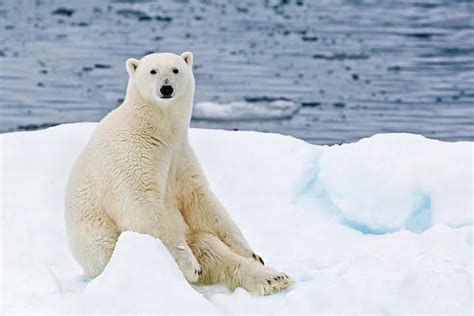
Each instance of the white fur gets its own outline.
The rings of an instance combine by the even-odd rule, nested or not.
[[[233,288],[242,287],[253,293],[266,294],[288,287],[292,282],[289,277],[263,265],[259,256],[255,255],[240,231],[216,197],[210,190],[206,179],[188,140],[188,128],[191,116],[194,91],[194,79],[192,71],[193,55],[187,52],[180,56],[172,54],[150,54],[139,60],[130,58],[126,63],[129,79],[126,96],[123,104],[109,114],[100,122],[91,139],[77,161],[71,173],[67,189],[65,215],[69,240],[73,255],[90,277],[95,277],[101,273],[110,259],[119,235],[124,231],[133,231],[150,235],[161,240],[175,260],[189,282],[205,284],[221,283]],[[171,99],[162,99],[159,91],[163,84],[171,85],[175,91]],[[178,69],[179,73],[173,73],[173,69]]]

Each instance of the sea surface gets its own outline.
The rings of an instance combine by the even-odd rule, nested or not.
[[[66,122],[97,121],[122,102],[127,80],[125,60],[131,57],[139,58],[151,52],[193,52],[196,82],[195,111],[192,126],[236,130],[255,130],[288,134],[318,145],[351,142],[377,133],[408,132],[446,141],[474,140],[474,1],[439,0],[423,1],[306,0],[254,1],[173,0],[151,1],[85,1],[1,0],[0,5],[0,132],[38,129]]]

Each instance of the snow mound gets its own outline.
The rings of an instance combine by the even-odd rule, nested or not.
[[[407,229],[413,232],[421,232],[436,224],[443,224],[455,227],[473,224],[473,204],[472,143],[448,143],[427,139],[422,136],[407,134],[388,134],[374,136],[355,143],[324,148],[319,159],[319,171],[318,178],[321,187],[325,188],[328,198],[334,205],[346,224],[362,231],[377,233],[390,232],[401,229]]]
[[[100,276],[90,282],[84,292],[85,300],[94,301],[94,304],[86,304],[87,309],[81,312],[126,313],[152,313],[158,309],[162,313],[193,313],[196,309],[203,313],[217,312],[216,308],[202,296],[196,295],[195,291],[182,276],[177,266],[168,254],[166,249],[160,241],[148,236],[130,232],[126,232],[120,236],[109,265]],[[121,295],[127,298],[127,302],[119,301],[115,292],[109,289],[120,289]],[[179,298],[179,304],[175,301]]]
[[[194,105],[192,119],[203,120],[228,121],[263,119],[277,119],[290,118],[298,111],[299,107],[295,102],[287,100],[273,100],[269,101],[249,102],[233,102],[224,104],[211,102],[201,102]]]
[[[315,146],[291,137],[276,134],[190,129],[190,138],[213,189],[220,198],[257,253],[261,254],[267,264],[290,274],[297,282],[290,291],[266,297],[255,297],[240,289],[232,293],[219,286],[193,287],[186,282],[161,242],[150,237],[133,233],[122,233],[112,258],[103,274],[91,281],[81,276],[82,271],[71,255],[67,245],[63,216],[64,192],[69,172],[77,156],[92,134],[95,123],[62,125],[42,131],[0,134],[1,153],[2,263],[2,314],[11,313],[174,313],[279,313],[372,313],[376,314],[423,313],[472,314],[472,255],[473,251],[472,166],[473,142],[443,143],[414,135],[398,134],[377,135],[357,143],[338,146]]]

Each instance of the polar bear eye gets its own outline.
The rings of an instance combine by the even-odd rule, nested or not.
[[[155,75],[156,73],[156,71],[155,70],[152,70],[151,69],[150,74]]]
[[[175,68],[171,71],[175,74],[178,74],[179,72],[180,71],[176,68]]]

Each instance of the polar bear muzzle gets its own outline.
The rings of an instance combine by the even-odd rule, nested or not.
[[[160,89],[161,96],[160,97],[165,99],[170,98],[174,97],[173,96],[174,89],[173,88],[171,85],[163,85]]]

